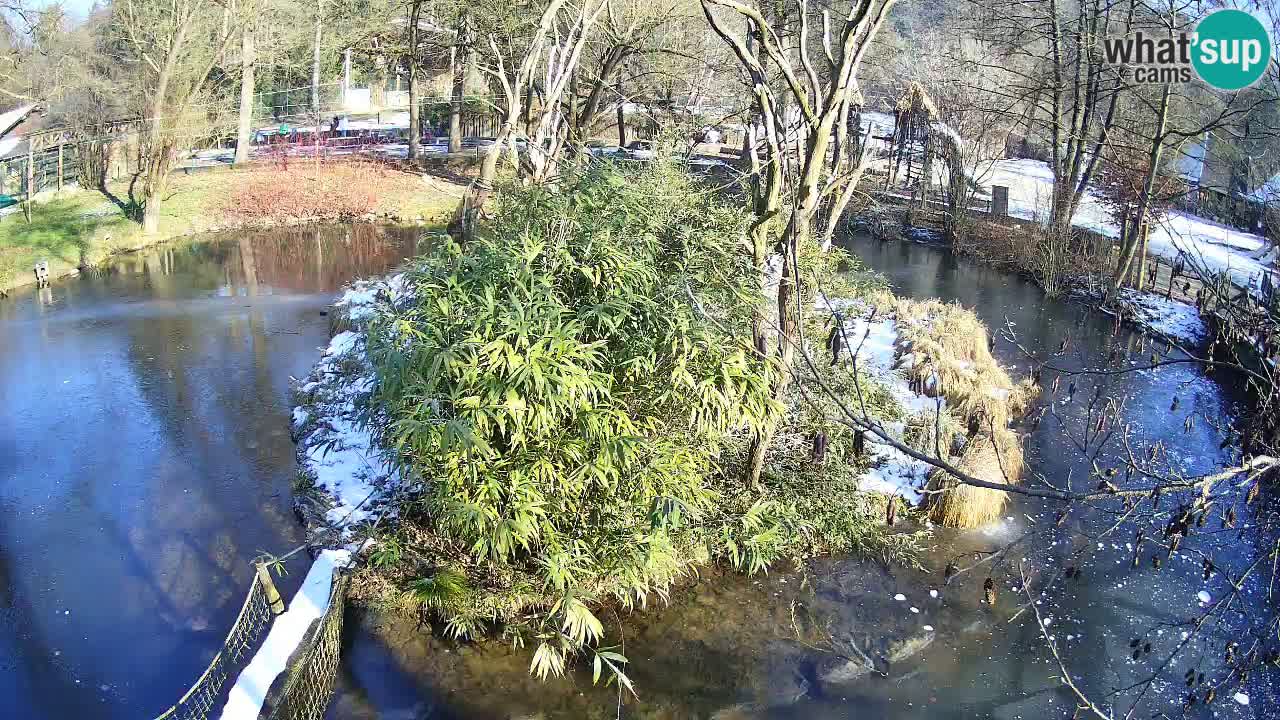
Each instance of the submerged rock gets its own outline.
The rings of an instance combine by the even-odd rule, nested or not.
[[[817,675],[820,682],[824,687],[830,685],[842,685],[850,683],[876,671],[875,667],[868,665],[863,659],[838,656],[833,656],[819,664]]]
[[[807,696],[812,688],[812,663],[799,651],[772,653],[768,662],[767,676],[770,682],[765,686],[763,702],[770,707],[776,707],[794,704]]]
[[[923,630],[919,632],[905,637],[889,639],[886,659],[890,664],[899,663],[909,659],[920,653],[932,643],[936,636],[935,632],[931,630]]]
[[[764,716],[760,707],[753,703],[741,703],[721,709],[712,714],[708,720],[755,720]]]

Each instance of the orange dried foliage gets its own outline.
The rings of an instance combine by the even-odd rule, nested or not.
[[[288,164],[274,164],[245,171],[229,196],[224,209],[229,215],[245,221],[336,220],[349,220],[377,212],[380,200],[399,193],[417,181],[413,177],[371,162],[351,161],[314,163],[302,160]]]

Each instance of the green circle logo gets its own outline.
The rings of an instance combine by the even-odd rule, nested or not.
[[[1230,91],[1246,88],[1259,80],[1265,72],[1271,60],[1272,52],[1270,37],[1264,25],[1250,13],[1232,9],[1222,9],[1211,13],[1198,23],[1192,58],[1193,68],[1203,81],[1215,88]]]

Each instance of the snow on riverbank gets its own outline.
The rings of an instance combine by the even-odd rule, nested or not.
[[[1209,332],[1196,307],[1187,303],[1124,287],[1114,303],[1117,309],[1102,306],[1102,292],[1079,290],[1078,296],[1088,302],[1097,304],[1103,311],[1114,315],[1117,311],[1125,319],[1154,334],[1174,340],[1183,345],[1198,346],[1209,340]]]
[[[374,388],[375,379],[366,354],[364,327],[382,300],[393,301],[403,295],[404,277],[397,274],[385,281],[361,281],[354,284],[334,305],[333,312],[344,313],[351,328],[334,335],[320,360],[306,380],[297,389],[298,404],[293,411],[293,432],[298,441],[299,471],[328,497],[323,519],[331,526],[341,526],[345,536],[350,534],[350,526],[376,519],[384,511],[387,494],[400,483],[392,458],[380,448],[367,420],[367,401]]]
[[[1149,241],[1149,252],[1173,262],[1181,255],[1189,265],[1210,272],[1226,272],[1240,286],[1257,288],[1260,277],[1275,263],[1274,253],[1268,258],[1253,257],[1266,245],[1265,239],[1253,234],[1229,228],[1205,219],[1175,211],[1170,213],[1152,229]],[[1028,158],[997,161],[984,182],[989,185],[1001,185],[1009,188],[1009,210],[1011,215],[1025,219],[1045,219],[1053,187],[1052,171],[1046,163]],[[1114,238],[1119,237],[1119,229],[1097,197],[1090,192],[1086,192],[1073,218],[1074,225]]]
[[[1126,307],[1132,320],[1157,333],[1182,342],[1197,345],[1208,339],[1208,332],[1196,307],[1186,303],[1126,288],[1117,300]]]
[[[902,370],[911,367],[911,354],[898,356],[899,334],[896,321],[890,317],[872,317],[869,309],[858,303],[834,300],[830,304],[844,314],[844,332],[850,346],[843,357],[856,358],[857,370],[883,385],[908,416],[925,413],[932,415],[945,407],[945,400],[915,393]],[[918,504],[923,498],[921,491],[927,482],[931,466],[909,456],[867,434],[867,442],[873,465],[859,478],[859,488],[865,491],[901,496],[912,504]],[[883,422],[886,432],[897,439],[902,440],[906,422]],[[820,298],[819,310],[827,310],[827,303]]]
[[[221,720],[256,720],[272,684],[285,669],[289,659],[301,642],[312,623],[324,615],[329,605],[334,572],[350,563],[351,553],[347,550],[324,550],[316,557],[300,589],[288,604],[287,611],[275,619],[264,643],[237,679],[220,716]]]

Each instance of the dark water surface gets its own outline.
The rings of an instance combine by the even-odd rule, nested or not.
[[[240,608],[251,574],[250,561],[261,551],[281,552],[303,539],[291,507],[290,484],[297,466],[288,430],[290,377],[305,375],[327,340],[327,319],[320,313],[339,287],[354,276],[382,274],[411,252],[416,232],[364,227],[234,233],[124,256],[102,272],[55,283],[50,289],[20,291],[0,304],[0,717],[27,720],[50,718],[151,718],[167,709],[204,670]],[[306,572],[307,560],[292,561],[281,591],[291,593]]]
[[[1131,567],[1134,526],[1116,522],[1119,506],[1071,513],[1058,529],[1055,505],[1017,498],[1000,525],[975,531],[935,531],[921,571],[841,558],[823,559],[800,571],[782,568],[755,578],[715,573],[673,593],[670,604],[635,613],[622,624],[624,649],[641,699],[620,702],[616,688],[593,688],[586,673],[543,683],[528,677],[529,652],[491,643],[472,645],[443,641],[406,620],[351,611],[339,693],[328,718],[717,718],[986,718],[1039,720],[1073,718],[1077,700],[1063,684],[1032,609],[1039,610],[1074,680],[1096,698],[1110,703],[1110,691],[1153,677],[1136,718],[1160,711],[1182,718],[1182,673],[1190,662],[1211,679],[1223,677],[1220,648],[1227,638],[1241,637],[1249,622],[1231,614],[1194,637],[1172,667],[1160,668],[1203,612],[1196,597],[1202,588],[1217,598],[1224,590],[1222,578],[1201,581],[1199,550],[1213,551],[1221,563],[1240,567],[1254,556],[1259,537],[1221,532],[1195,536],[1157,572],[1146,560],[1158,548],[1148,547],[1138,568]],[[969,263],[933,247],[850,238],[846,245],[902,295],[956,301],[974,310],[991,329],[1011,327],[1018,342],[1000,339],[994,351],[1016,376],[1027,375],[1031,363],[1018,344],[1042,358],[1055,354],[1065,337],[1069,348],[1052,359],[1063,368],[1098,367],[1116,350],[1116,365],[1149,357],[1151,344],[1081,304],[1047,299],[1036,286],[1017,277]],[[1089,463],[1073,443],[1092,422],[1086,402],[1095,395],[1123,402],[1131,442],[1141,447],[1160,439],[1168,445],[1161,462],[1188,475],[1213,469],[1232,459],[1215,427],[1231,415],[1236,392],[1181,366],[1080,380],[1074,400],[1066,400],[1066,377],[1057,396],[1040,398],[1054,408],[1037,429],[1025,428],[1029,474],[1023,482],[1093,489]],[[849,683],[823,683],[822,670],[839,661],[851,642],[868,648],[888,637],[932,641],[912,658]],[[1271,679],[1256,672],[1246,687],[1252,702],[1246,707],[1230,700],[1237,687],[1224,685],[1213,708],[1195,707],[1186,717],[1279,718]],[[986,575],[994,577],[1000,597],[994,610],[980,605]],[[1267,602],[1265,588],[1251,582],[1240,600],[1244,608]],[[941,571],[950,559],[974,568],[944,586]],[[1129,641],[1139,634],[1153,644],[1151,654],[1131,661]],[[1022,592],[1022,567],[1032,579],[1034,606]],[[1115,695],[1122,716],[1137,693]],[[1062,577],[1068,565],[1083,571],[1078,581]],[[1181,398],[1179,412],[1169,411],[1173,396]],[[1016,542],[999,557],[988,554]]]
[[[327,338],[327,319],[319,313],[346,279],[383,272],[411,252],[413,234],[366,228],[252,233],[172,246],[123,258],[107,272],[0,300],[0,718],[142,718],[161,713],[202,672],[239,608],[255,554],[289,548],[302,538],[289,506],[295,449],[288,436],[289,378],[307,373]],[[1145,717],[1158,708],[1180,718],[1181,674],[1189,661],[1214,678],[1224,638],[1244,632],[1247,620],[1214,622],[1168,670],[1155,671],[1199,613],[1196,592],[1222,593],[1220,578],[1203,583],[1193,551],[1212,548],[1223,562],[1247,562],[1263,539],[1228,532],[1196,537],[1160,571],[1130,565],[1132,526],[1113,531],[1111,509],[1078,515],[943,586],[940,570],[951,559],[967,566],[1052,521],[1057,507],[1018,499],[997,527],[968,532],[936,531],[920,571],[837,557],[752,578],[709,571],[661,605],[625,618],[620,638],[641,698],[620,700],[616,688],[592,688],[587,674],[543,683],[528,677],[529,650],[442,641],[407,619],[351,611],[339,687],[329,718],[780,718],[1071,718],[1075,705],[1020,594],[1019,567],[1029,568],[1038,605],[1074,678],[1096,696],[1156,674]],[[849,247],[904,295],[962,302],[994,329],[1010,324],[1022,346],[1040,356],[1053,354],[1066,337],[1070,348],[1053,361],[1069,367],[1098,366],[1116,349],[1121,362],[1143,357],[1139,338],[1079,304],[1048,300],[1031,284],[925,246],[851,239]],[[1214,425],[1230,417],[1235,392],[1186,368],[1103,377],[1100,397],[1123,400],[1133,443],[1165,439],[1171,467],[1194,474],[1230,460]],[[1069,438],[1091,422],[1084,400],[1094,395],[1094,380],[1081,380],[1074,402],[1058,393],[1050,416],[1027,437],[1027,482],[1092,487],[1088,466]],[[869,647],[885,638],[929,640],[925,650],[878,673],[837,685],[819,677],[852,643]],[[1276,718],[1274,687],[1255,673],[1248,708],[1225,699],[1191,717]],[[1030,363],[1014,343],[1001,339],[995,353],[1020,376]],[[1138,633],[1152,640],[1152,655],[1131,662],[1127,642]],[[982,579],[997,579],[1000,598],[994,611],[980,605]],[[281,590],[291,593],[307,569],[304,559],[293,564]],[[1242,601],[1265,603],[1264,588],[1249,586]],[[1058,577],[1068,563],[1085,571],[1079,582]]]

